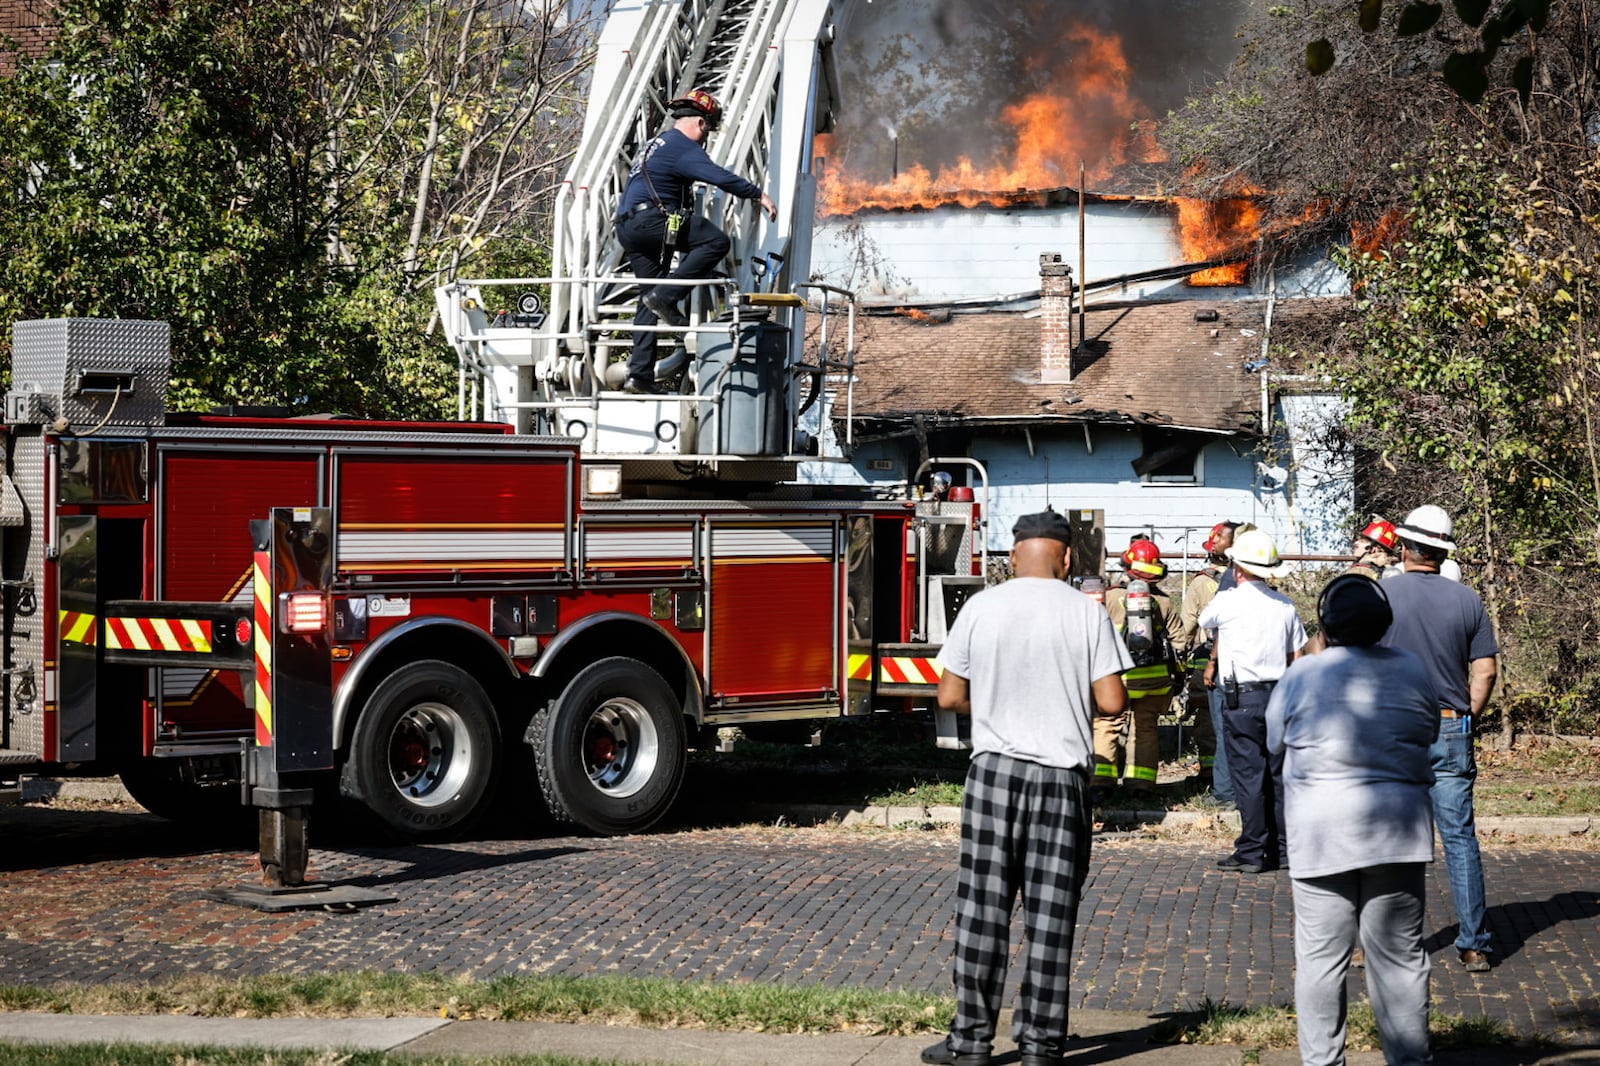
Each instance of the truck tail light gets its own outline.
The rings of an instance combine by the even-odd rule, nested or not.
[[[304,633],[321,632],[326,629],[327,617],[325,598],[320,592],[284,594],[282,601],[281,625],[287,633]]]

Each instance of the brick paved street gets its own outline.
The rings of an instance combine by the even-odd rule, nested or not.
[[[947,991],[955,859],[953,833],[698,830],[623,839],[501,839],[432,847],[337,847],[313,852],[313,874],[323,879],[385,889],[399,902],[354,913],[309,912],[272,916],[207,900],[203,889],[255,879],[253,852],[236,848],[185,850],[177,829],[146,814],[0,807],[0,983],[145,980],[196,972],[236,975],[334,970],[433,970],[482,978],[521,973],[650,975],[709,981],[767,981]],[[1289,882],[1285,874],[1244,877],[1213,868],[1218,851],[1186,843],[1098,842],[1080,926],[1073,986],[1076,1006],[1149,1013],[1191,1007],[1206,998],[1238,1005],[1282,1004],[1291,998],[1293,957]],[[1434,882],[1428,900],[1436,1009],[1503,1019],[1520,1029],[1600,1041],[1600,853],[1541,847],[1486,850],[1491,924],[1501,962],[1490,976],[1470,977],[1454,963],[1447,897]]]

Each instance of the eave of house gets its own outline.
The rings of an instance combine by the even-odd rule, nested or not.
[[[885,412],[871,416],[857,416],[855,440],[863,442],[918,436],[932,430],[963,428],[971,430],[1015,430],[1062,429],[1092,426],[1129,428],[1145,425],[1156,425],[1166,429],[1226,437],[1254,436],[1254,430],[1238,429],[1230,430],[1207,426],[1188,425],[1156,419],[1140,420],[1119,413],[1089,410],[1065,415],[1006,415],[970,417],[947,411],[911,411]]]

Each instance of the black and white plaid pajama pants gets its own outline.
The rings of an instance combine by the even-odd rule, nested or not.
[[[962,818],[954,970],[957,1005],[949,1046],[959,1054],[991,1051],[1008,961],[1010,920],[1014,901],[1021,894],[1026,943],[1020,992],[1014,1014],[1014,1039],[1023,1054],[1063,1055],[1067,1036],[1069,980],[1074,930],[1082,887],[1087,875],[1091,837],[1087,771],[1059,769],[988,752],[975,756],[967,772]]]

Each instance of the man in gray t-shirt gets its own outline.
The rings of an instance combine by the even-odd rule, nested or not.
[[[1067,1039],[1068,978],[1079,897],[1087,872],[1091,829],[1088,791],[1093,761],[1092,714],[1120,714],[1127,698],[1120,674],[1134,665],[1104,608],[1066,583],[1071,527],[1061,515],[1049,510],[1020,518],[1014,527],[1013,580],[974,595],[959,613],[940,654],[939,705],[972,716],[973,755],[964,792],[954,971],[958,1007],[947,1039],[921,1053],[924,1063],[984,1066],[990,1058],[1009,954],[1008,929],[1013,902],[1020,892],[1027,936],[1026,973],[1014,1014],[1013,1034],[1026,1066],[1058,1063]]]

